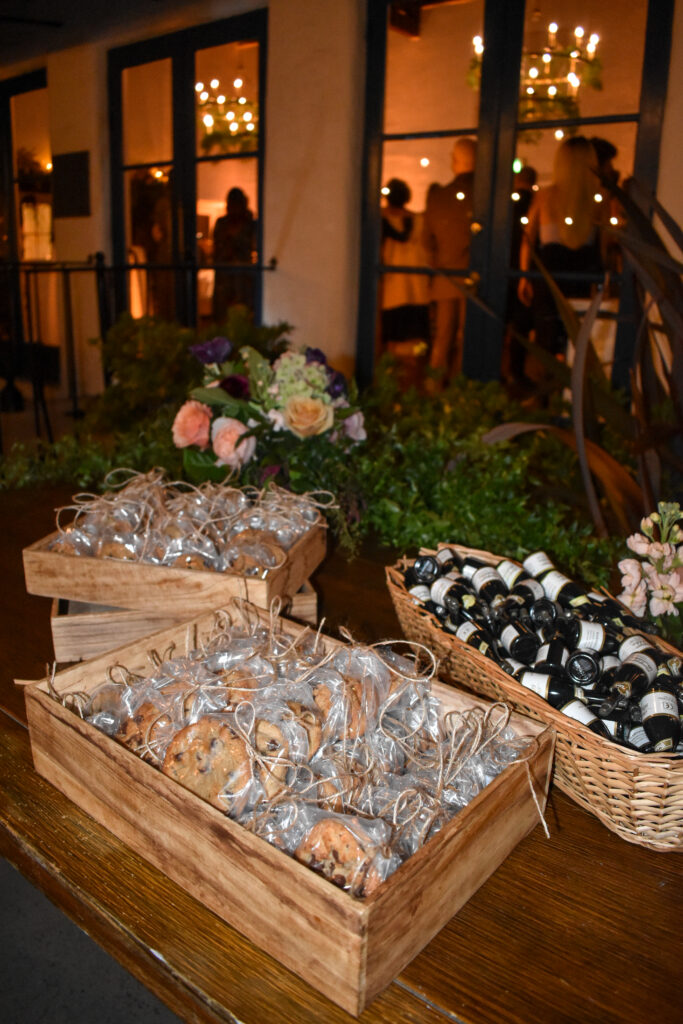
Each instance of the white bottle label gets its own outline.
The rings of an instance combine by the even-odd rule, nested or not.
[[[614,655],[606,655],[601,658],[600,666],[603,674],[610,669],[616,667],[621,664],[619,658]]]
[[[409,589],[409,593],[412,597],[414,602],[420,604],[430,600],[430,589],[425,585],[419,584]]]
[[[553,570],[544,577],[542,583],[545,594],[548,599],[554,601],[557,597],[562,587],[571,582],[569,578],[557,570]]]
[[[545,699],[547,698],[551,680],[551,676],[547,674],[531,672],[525,672],[520,679],[520,681],[524,687],[533,691]]]
[[[474,622],[468,621],[464,621],[458,628],[455,635],[460,639],[466,642],[478,628]]]
[[[618,724],[616,720],[602,719],[603,724],[610,734],[614,737],[616,737],[617,728]]]
[[[449,579],[446,577],[439,577],[432,585],[430,593],[431,594],[431,598],[436,604],[443,605],[446,594],[454,585],[454,581]]]
[[[546,571],[554,568],[553,564],[545,552],[540,551],[530,554],[524,561],[523,564],[524,569],[532,576],[537,576]]]
[[[640,703],[643,721],[657,715],[663,715],[669,717],[678,717],[678,708],[676,698],[670,693],[666,691],[656,691],[646,694],[641,698]]]
[[[642,636],[638,635],[634,635],[629,637],[622,642],[619,649],[619,656],[622,661],[627,660],[632,654],[652,647],[652,643]]]
[[[519,630],[512,624],[510,624],[502,631],[500,639],[501,639],[503,645],[509,650],[511,645],[519,634]]]
[[[484,567],[477,570],[471,578],[471,582],[474,589],[478,591],[487,583],[491,581],[500,581],[499,573],[492,567]]]
[[[443,548],[438,551],[435,556],[436,561],[441,565],[442,565],[451,559],[453,554],[449,548]]]
[[[542,584],[538,581],[534,579],[525,580],[520,582],[530,593],[535,602],[536,601],[544,597],[544,592]]]
[[[623,664],[633,664],[640,668],[647,676],[648,683],[651,683],[657,675],[657,664],[651,657],[643,652],[638,652],[630,656]]]
[[[496,567],[498,573],[504,581],[508,589],[511,590],[518,578],[524,573],[524,569],[520,565],[508,560],[502,560]]]
[[[576,643],[577,648],[599,651],[603,648],[605,641],[605,629],[602,624],[595,622],[581,621],[578,635]]]
[[[576,699],[571,701],[560,709],[565,715],[581,723],[589,725],[598,719],[593,713],[582,701]]]

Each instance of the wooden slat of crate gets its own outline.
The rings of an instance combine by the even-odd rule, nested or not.
[[[240,597],[262,608],[269,608],[274,596],[290,597],[297,592],[324,558],[326,551],[326,533],[323,525],[315,525],[292,546],[283,565],[266,571],[264,578],[249,577],[236,574],[158,566],[141,562],[69,555],[49,550],[49,543],[58,536],[56,532],[24,549],[23,554],[25,582],[28,593],[147,612],[152,606],[155,615],[162,612],[177,618],[184,617],[217,607],[234,597]]]
[[[540,807],[545,806],[554,742],[553,731],[515,714],[510,721],[517,732],[535,741],[530,761],[510,766],[367,899],[357,900],[240,826],[49,697],[46,680],[27,687],[26,702],[33,757],[37,771],[101,823],[229,923],[346,1010],[356,1015],[385,987],[459,909],[539,819],[529,782],[531,778]],[[133,671],[147,671],[147,649],[164,649],[173,641],[179,648],[207,630],[214,616],[205,616],[191,623],[165,630],[116,652],[117,658]],[[56,674],[53,685],[60,694],[91,691],[104,679],[110,658],[105,655]],[[468,708],[485,703],[437,682],[433,687],[445,710]],[[302,627],[282,621],[282,628],[293,635]],[[336,643],[324,637],[325,646]]]
[[[85,660],[137,640],[149,634],[175,625],[186,617],[171,616],[150,611],[130,610],[56,598],[52,601],[51,616],[51,626],[55,659],[61,663]],[[292,597],[287,610],[289,617],[315,625],[317,621],[317,595],[309,580]]]

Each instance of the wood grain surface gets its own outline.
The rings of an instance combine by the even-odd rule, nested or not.
[[[446,926],[359,1018],[363,1022],[494,1024],[638,1024],[681,1019],[680,997],[683,907],[683,858],[675,853],[656,853],[626,843],[553,787],[546,812],[550,839],[536,826]],[[247,1024],[351,1021],[349,1016],[223,922],[90,818],[32,770],[22,691],[13,686],[11,678],[40,678],[51,656],[50,599],[25,595],[20,550],[52,530],[55,507],[69,501],[70,490],[43,489],[0,494],[0,546],[4,596],[0,630],[0,704],[9,714],[0,714],[0,851],[186,1021],[240,1021]],[[393,563],[399,553],[368,549],[350,564],[333,551],[313,576],[326,631],[334,636],[342,624],[361,640],[401,635],[384,584],[384,565]]]

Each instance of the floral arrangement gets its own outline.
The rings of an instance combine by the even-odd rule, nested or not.
[[[309,347],[302,351],[287,349],[270,357],[247,345],[237,349],[227,337],[217,337],[191,347],[192,354],[205,366],[202,386],[193,389],[175,416],[171,432],[175,446],[183,450],[184,468],[192,479],[219,479],[238,474],[259,484],[269,477],[282,476],[286,483],[288,465],[296,450],[303,445],[323,447],[343,452],[366,439],[363,414],[357,406],[355,389],[340,372],[333,369],[320,349]]]
[[[680,610],[683,599],[683,514],[678,503],[658,503],[658,510],[641,520],[641,532],[631,535],[626,542],[629,549],[638,557],[625,559],[619,562],[623,591],[619,596],[621,601],[630,607],[635,615],[641,617],[648,611],[664,634],[673,640],[680,639],[683,632]]]

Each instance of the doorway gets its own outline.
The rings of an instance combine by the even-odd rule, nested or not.
[[[519,278],[519,236],[523,216],[518,171],[535,172],[530,190],[551,183],[554,154],[564,138],[578,135],[610,141],[618,154],[613,163],[622,181],[634,174],[646,188],[656,189],[661,111],[666,91],[673,4],[644,0],[624,6],[616,0],[599,6],[575,0],[440,0],[369,1],[364,198],[357,361],[359,381],[369,384],[377,356],[388,349],[397,324],[384,314],[400,297],[422,295],[429,288],[429,333],[424,363],[433,351],[440,294],[447,281],[460,298],[451,345],[460,345],[459,366],[468,377],[493,380],[510,373],[509,331],[512,303]],[[448,188],[451,206],[465,208],[470,241],[463,258],[436,258],[429,245],[430,193],[445,202]],[[403,265],[387,243],[386,213],[388,189],[397,180],[407,186],[410,197],[404,208],[413,216],[413,238],[428,245],[421,256],[413,252]],[[476,166],[469,189],[456,187],[452,161],[455,144],[464,138],[476,142]],[[612,380],[626,367],[634,332],[620,323],[618,337],[612,339]],[[628,282],[623,281],[616,293],[625,300]],[[446,373],[454,369],[452,347]],[[587,274],[587,286],[601,277]],[[617,308],[614,321],[625,319]]]
[[[110,51],[108,68],[111,111],[111,171],[116,310],[199,326],[223,323],[231,306],[244,305],[258,320],[261,306],[262,194],[265,113],[266,11],[258,11]]]

